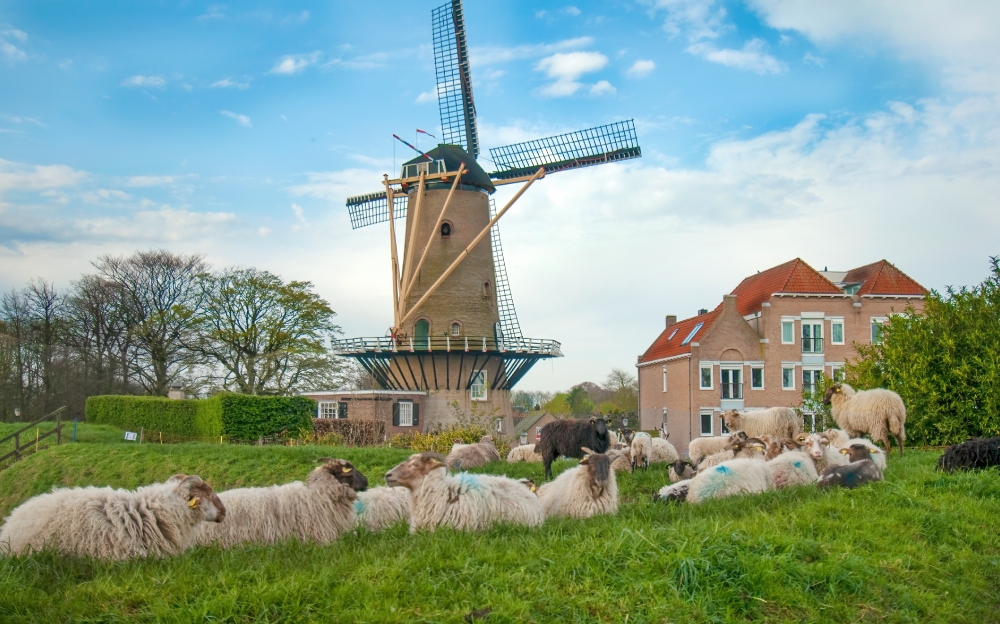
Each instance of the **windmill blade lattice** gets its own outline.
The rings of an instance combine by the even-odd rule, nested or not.
[[[444,143],[462,146],[475,160],[479,154],[479,143],[463,12],[460,0],[453,1],[432,11],[432,33],[439,109]]]
[[[388,207],[385,190],[377,192],[348,198],[346,203],[349,213],[353,230],[359,228],[388,221]],[[394,218],[406,218],[407,199],[406,195],[394,197]]]
[[[494,224],[490,230],[495,274],[495,289],[498,307],[500,327],[504,341],[508,343],[515,340],[519,341],[523,340],[511,293],[499,233],[498,224]],[[496,214],[496,207],[493,197],[489,199],[491,220]]]
[[[636,134],[633,119],[602,126],[541,139],[490,149],[491,158],[498,167],[497,171],[490,173],[492,179],[506,179],[529,175],[542,166],[546,168],[546,174],[577,168],[640,157],[641,153]]]

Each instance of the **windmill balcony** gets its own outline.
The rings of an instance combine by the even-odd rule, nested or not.
[[[418,337],[370,337],[334,340],[332,344],[333,352],[337,355],[348,355],[366,353],[382,353],[387,352],[418,353],[469,352],[518,353],[557,357],[562,357],[561,345],[558,341],[542,339],[512,338],[508,340],[483,337],[453,337],[449,336],[437,337],[422,336]]]

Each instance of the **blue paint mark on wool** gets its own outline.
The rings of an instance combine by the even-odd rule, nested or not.
[[[481,489],[481,484],[479,478],[475,475],[463,472],[457,475],[461,488],[471,490]]]
[[[354,500],[354,509],[357,514],[362,514],[366,507],[365,503],[359,499]]]
[[[721,474],[729,474],[730,470],[731,469],[725,466],[720,465],[716,467],[716,472],[720,473]]]
[[[801,460],[797,460],[792,464],[797,468],[802,468],[802,464]]]

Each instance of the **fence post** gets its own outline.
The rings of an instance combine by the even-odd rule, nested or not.
[[[36,453],[38,452],[39,438],[40,427],[36,427],[36,432],[35,449],[34,449]]]
[[[220,435],[220,445],[223,444],[223,437],[224,436]]]
[[[57,415],[56,425],[57,443],[57,447],[61,442],[61,414]]]
[[[20,448],[19,433],[15,433],[15,460],[19,460],[20,458]]]
[[[162,432],[159,432],[159,441],[162,446]]]
[[[74,418],[73,437],[72,441],[75,443],[77,440],[77,432],[78,418]]]
[[[139,444],[141,444],[143,439],[144,430],[144,426],[140,428],[139,439]]]

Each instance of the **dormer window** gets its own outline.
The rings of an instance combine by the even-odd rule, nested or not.
[[[684,340],[682,343],[682,346],[688,344],[694,337],[702,327],[703,327],[704,323],[698,323]]]

